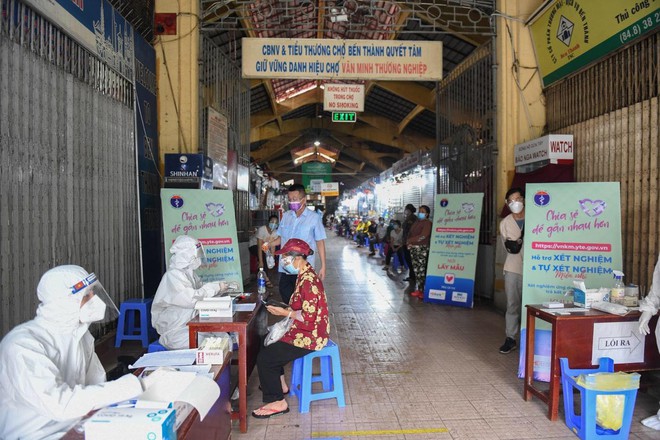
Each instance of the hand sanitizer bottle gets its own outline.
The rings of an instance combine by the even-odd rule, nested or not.
[[[622,280],[624,275],[622,272],[613,270],[615,281],[614,286],[611,290],[610,295],[610,302],[618,304],[624,305],[625,299],[625,287]]]

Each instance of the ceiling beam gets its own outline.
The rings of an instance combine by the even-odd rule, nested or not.
[[[417,116],[425,110],[424,106],[417,105],[413,110],[408,113],[398,125],[398,133],[402,133],[410,122]]]

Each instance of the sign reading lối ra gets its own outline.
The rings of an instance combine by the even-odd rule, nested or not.
[[[199,240],[203,245],[207,262],[207,266],[199,268],[196,272],[203,282],[218,281],[236,282],[243,292],[243,283],[232,190],[161,189],[161,198],[163,217],[163,230],[165,247],[166,265],[169,266],[170,255],[169,249],[175,239],[180,235],[188,235]]]
[[[473,305],[476,262],[478,247],[483,193],[467,193],[463,194],[436,194],[433,218],[430,246],[424,295],[424,301],[471,308]]]
[[[442,43],[437,41],[350,40],[326,39],[250,38],[242,38],[242,69],[244,78],[336,79],[431,81],[440,81],[442,77]]]
[[[660,14],[658,10],[657,0],[618,0],[614,1],[592,0],[553,0],[545,3],[530,19],[529,24],[544,88],[612,52],[645,34],[649,34],[660,25]]]

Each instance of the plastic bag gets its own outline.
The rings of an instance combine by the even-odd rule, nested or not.
[[[581,375],[576,378],[576,383],[588,389],[608,391],[627,390],[639,388],[639,383],[640,375],[637,373],[630,374],[622,372],[614,373],[597,373],[585,375]],[[603,428],[618,431],[622,426],[625,401],[625,395],[596,395],[596,424]]]
[[[268,346],[275,342],[279,341],[288,331],[291,327],[293,323],[293,319],[288,317],[268,327],[269,331],[264,341],[264,346]]]

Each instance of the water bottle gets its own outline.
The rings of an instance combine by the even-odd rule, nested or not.
[[[266,253],[266,260],[268,269],[273,269],[275,266],[275,261],[274,257],[270,251],[269,249]]]
[[[266,274],[262,266],[259,270],[257,277],[258,291],[259,294],[263,294],[266,293]]]

